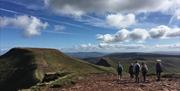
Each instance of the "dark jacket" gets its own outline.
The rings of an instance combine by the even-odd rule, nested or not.
[[[162,67],[161,63],[157,63],[156,66],[156,72],[162,72]]]
[[[131,74],[135,73],[133,71],[133,65],[130,65],[129,68],[129,73]]]

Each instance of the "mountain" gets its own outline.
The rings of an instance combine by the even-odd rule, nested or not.
[[[124,67],[125,68],[125,72],[128,72],[128,67],[130,63],[134,63],[135,61],[144,62],[148,65],[149,69],[149,73],[155,73],[155,67],[156,61],[157,59],[161,59],[162,61],[162,63],[164,67],[164,72],[167,73],[180,73],[180,55],[169,55],[163,54],[147,53],[135,52],[132,52],[128,53],[114,53],[106,55],[102,57],[96,57],[83,59],[86,60],[88,62],[93,63],[97,65],[105,66],[106,68],[107,64],[108,64],[112,65],[110,66],[116,68],[118,63],[118,62],[122,62],[121,63]]]
[[[105,55],[107,55],[107,53],[95,52],[74,52],[70,53],[65,53],[68,55],[72,57],[83,59],[85,58],[96,57],[101,57]]]
[[[160,54],[173,55],[180,55],[180,50],[178,51],[160,51],[154,52],[152,53]]]
[[[105,58],[101,58],[96,64],[97,65],[108,67],[111,67],[112,64],[110,64],[111,60],[110,62],[109,60]]]
[[[73,84],[75,79],[92,73],[113,73],[115,70],[118,62],[120,61],[121,63],[124,67],[124,72],[127,72],[129,64],[135,61],[144,62],[148,65],[149,69],[149,74],[155,73],[155,67],[156,59],[161,59],[162,61],[163,66],[164,70],[164,73],[180,73],[180,55],[167,55],[163,54],[145,53],[138,53],[134,52],[130,53],[114,53],[98,57],[89,58],[85,58],[86,61],[71,57],[55,49],[39,48],[14,48],[5,53],[4,55],[0,56],[0,89],[4,91],[12,91],[22,89],[33,88],[54,87],[60,87],[64,85],[71,84]],[[87,62],[92,62],[90,63]]]
[[[106,55],[104,56],[111,57],[118,57],[125,58],[132,57],[136,58],[141,57],[147,57],[145,58],[152,57],[179,57],[180,55],[180,54],[178,55],[172,55],[164,54],[150,53],[136,52],[130,52],[128,53],[114,53]]]
[[[12,91],[20,89],[29,88],[38,84],[42,84],[46,82],[51,82],[50,85],[55,86],[63,84],[64,81],[66,85],[68,83],[67,82],[76,77],[79,75],[81,75],[93,73],[98,73],[109,72],[109,70],[103,67],[100,67],[80,60],[75,58],[70,57],[59,51],[55,49],[35,48],[14,48],[10,50],[5,54],[1,56],[0,57],[0,87],[1,91],[3,89]]]

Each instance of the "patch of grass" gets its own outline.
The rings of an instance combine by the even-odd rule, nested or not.
[[[35,72],[35,78],[39,79],[41,82],[44,77],[44,74],[38,69],[36,69]]]

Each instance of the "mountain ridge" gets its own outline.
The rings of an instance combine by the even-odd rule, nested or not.
[[[58,80],[57,76],[62,76],[63,73],[63,79],[70,76],[69,81],[72,77],[76,77],[76,75],[81,75],[93,73],[109,72],[108,71],[102,67],[97,66],[83,61],[75,58],[70,57],[59,51],[60,50],[45,48],[13,48],[10,50],[5,54],[1,56],[0,57],[0,88],[2,89],[11,90],[15,90],[24,88],[28,88],[42,82],[45,78],[50,79],[49,77],[57,78]],[[60,80],[53,83],[52,84],[52,85],[57,84],[64,84]],[[52,74],[52,76],[47,77],[46,76],[46,74]]]

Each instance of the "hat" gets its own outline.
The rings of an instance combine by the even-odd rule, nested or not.
[[[158,62],[161,62],[161,60],[159,59],[155,60]]]

